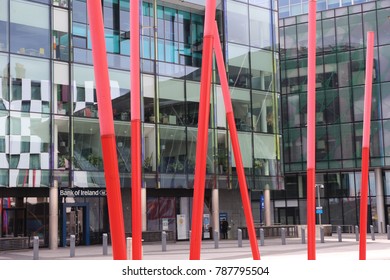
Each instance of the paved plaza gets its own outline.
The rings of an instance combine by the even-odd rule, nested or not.
[[[343,234],[341,243],[338,239],[337,234],[333,233],[333,236],[325,236],[325,242],[322,244],[318,238],[316,245],[316,260],[334,260],[338,259],[346,261],[358,260],[359,256],[359,243],[355,238],[355,234]],[[263,246],[259,247],[262,260],[291,260],[295,261],[300,260],[307,260],[307,244],[302,244],[301,238],[287,238],[284,246],[280,238],[266,238]],[[252,257],[249,240],[243,240],[242,247],[239,247],[237,240],[220,240],[217,249],[213,240],[204,240],[202,243],[201,260],[238,260],[251,259]],[[112,254],[111,247],[108,246],[107,255],[103,255],[103,249],[102,245],[94,245],[90,246],[76,246],[74,257],[70,256],[70,247],[63,247],[53,250],[46,248],[39,248],[39,260],[112,260]],[[179,242],[167,242],[166,251],[163,252],[161,243],[143,243],[143,260],[189,260],[189,241],[181,241]],[[390,242],[385,234],[376,234],[373,241],[369,233],[367,236],[367,260],[390,260]],[[25,250],[0,251],[0,260],[33,260],[33,249]]]

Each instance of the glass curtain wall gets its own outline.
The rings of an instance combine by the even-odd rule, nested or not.
[[[388,125],[386,111],[387,77],[388,71],[381,72],[381,64],[386,69],[388,60],[385,53],[390,42],[388,32],[383,28],[390,28],[390,24],[385,14],[390,10],[379,2],[370,2],[365,4],[317,12],[316,106],[316,156],[318,175],[324,187],[320,195],[326,211],[324,219],[335,224],[357,224],[359,198],[360,194],[360,178],[364,101],[365,49],[367,31],[375,31],[373,90],[372,97],[370,160],[370,168],[387,168],[386,138]],[[274,192],[274,199],[299,199],[299,204],[305,203],[305,175],[306,162],[307,84],[307,42],[305,38],[307,30],[307,16],[303,15],[280,20],[282,104],[284,165],[286,174],[286,186],[302,186],[302,191],[298,195],[287,190],[285,194]],[[374,218],[369,222],[375,223],[376,197],[374,172],[370,172],[370,212]],[[305,218],[301,216],[301,224]]]

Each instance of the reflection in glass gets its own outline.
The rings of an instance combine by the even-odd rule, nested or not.
[[[49,11],[49,7],[47,6],[19,0],[11,0],[11,7],[10,30],[10,48],[11,52],[27,55],[49,58],[50,54]],[[34,17],[30,16],[34,14]]]

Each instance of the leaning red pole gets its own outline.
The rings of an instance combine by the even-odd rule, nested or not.
[[[141,196],[141,147],[141,130],[140,97],[140,45],[139,32],[140,28],[139,5],[139,0],[131,0],[130,14],[130,33],[131,55],[130,59],[131,81],[131,152],[132,198],[132,260],[142,260],[142,219]]]
[[[210,108],[210,92],[212,72],[212,57],[215,15],[216,9],[216,0],[207,0],[205,10],[205,20],[203,46],[202,59],[201,81],[200,90],[200,98],[197,141],[196,150],[196,160],[194,180],[194,193],[192,219],[190,247],[190,260],[199,260],[200,258],[203,216],[205,185],[206,161],[207,157],[208,137],[208,132]]]
[[[316,260],[315,219],[315,183],[316,163],[315,159],[316,127],[316,89],[315,91],[316,83],[316,0],[310,0],[309,5],[308,34],[308,71],[307,116],[307,220],[308,242],[308,260]]]
[[[102,10],[100,1],[94,1],[88,0],[87,5],[92,44],[92,50],[94,66],[95,82],[96,82],[99,122],[103,156],[104,170],[107,192],[107,198],[113,257],[114,260],[126,260],[126,251],[125,236],[119,175],[117,160],[116,146],[110,90],[108,68],[107,63]]]
[[[255,260],[260,260],[260,254],[257,241],[250,201],[248,195],[248,191],[242,159],[236,127],[233,110],[228,83],[226,75],[226,71],[223,58],[217,23],[215,23],[214,34],[214,49],[216,57],[218,71],[221,83],[224,102],[230,134],[234,156],[235,159],[241,196],[244,213],[246,220],[248,232],[253,258]]]
[[[368,32],[367,35],[366,66],[365,87],[364,108],[363,131],[362,156],[361,170],[361,188],[360,211],[360,230],[359,253],[359,260],[366,260],[366,243],[367,221],[368,190],[369,157],[370,137],[371,108],[372,94],[373,59],[374,45],[374,32]]]

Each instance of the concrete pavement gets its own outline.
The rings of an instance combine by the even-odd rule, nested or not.
[[[339,259],[352,261],[359,259],[359,242],[355,240],[355,234],[343,234],[342,239],[339,243],[337,233],[332,236],[326,236],[324,244],[317,240],[316,247],[316,260],[332,260]],[[282,245],[281,238],[266,239],[264,246],[259,247],[261,258],[263,260],[307,260],[307,244],[302,244],[301,238],[286,238],[286,245]],[[201,260],[236,260],[251,259],[252,257],[249,240],[243,240],[242,247],[238,247],[238,240],[220,240],[218,249],[214,249],[214,243],[211,239],[202,241]],[[68,247],[51,250],[44,248],[39,248],[39,260],[112,260],[111,246],[108,246],[108,254],[103,256],[103,249],[102,245],[93,245],[91,246],[76,246],[74,257],[70,257],[70,248]],[[188,260],[189,256],[189,241],[179,241],[181,242],[168,243],[165,252],[163,252],[161,243],[143,243],[143,260]],[[387,235],[381,234],[376,234],[375,239],[367,238],[367,260],[390,260],[390,240],[387,240]],[[0,251],[0,260],[33,260],[33,249],[27,250]]]

